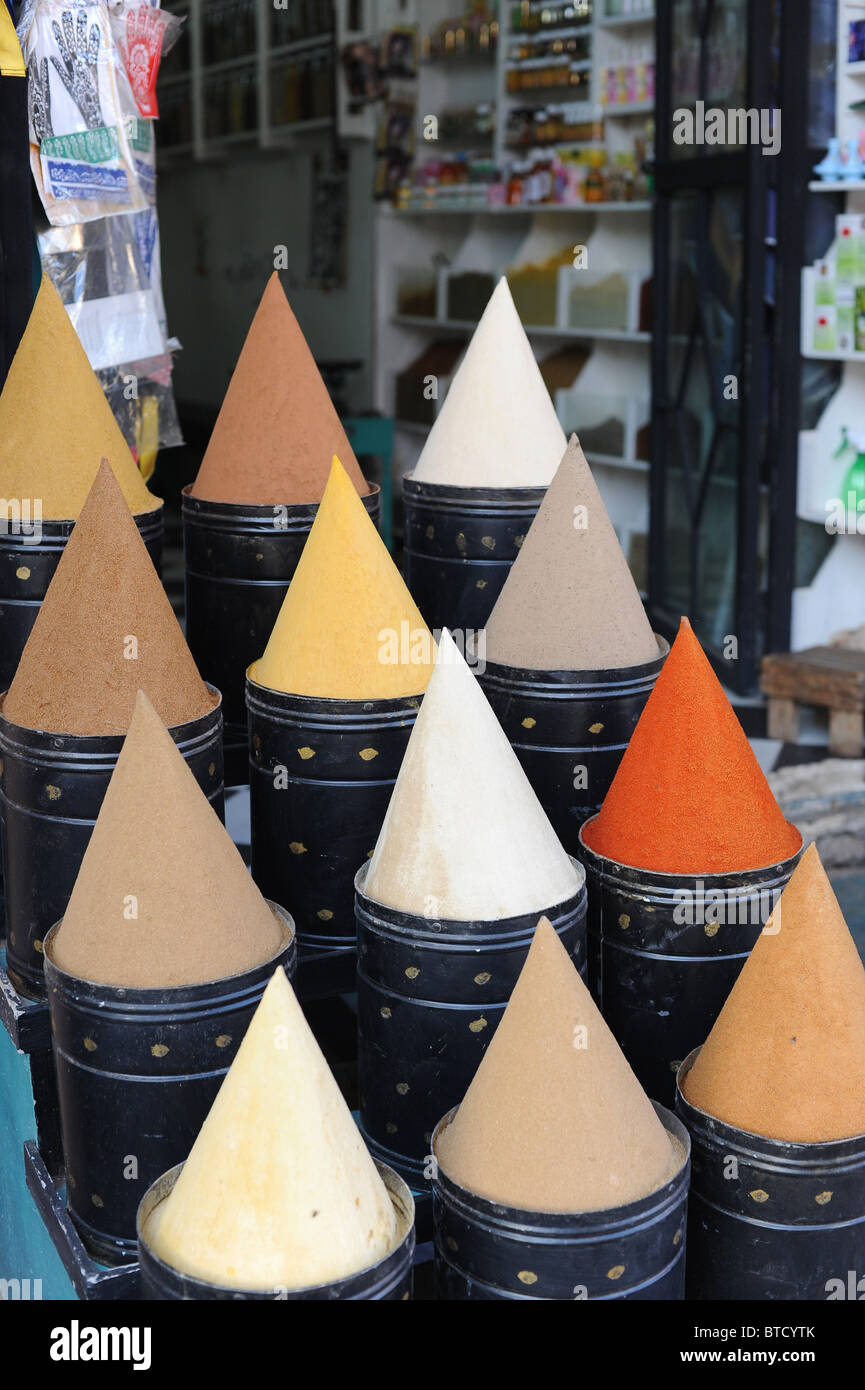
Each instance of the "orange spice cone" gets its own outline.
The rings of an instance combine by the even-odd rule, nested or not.
[[[658,872],[694,874],[728,873],[760,868],[786,860],[801,847],[801,835],[784,818],[734,712],[687,619],[682,619],[679,632],[626,750],[599,814],[583,828],[583,838],[591,850],[621,863]]]

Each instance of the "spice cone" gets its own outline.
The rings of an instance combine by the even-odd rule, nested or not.
[[[246,971],[276,955],[283,941],[283,930],[252,880],[239,853],[146,696],[139,691],[132,719],[51,952],[57,967],[79,978],[134,988],[168,988],[216,980]]]
[[[583,880],[563,849],[481,689],[447,631],[441,633],[436,665],[412,733],[369,867],[364,892],[373,899],[406,912],[451,920],[490,920],[548,909],[573,897]]]
[[[801,834],[784,818],[734,712],[686,618],[682,619],[678,634],[645,707],[598,815],[583,828],[583,839],[592,851],[625,864],[660,872],[694,874],[725,873],[765,867],[789,859],[801,846]]]
[[[357,700],[385,699],[422,693],[433,666],[435,643],[403,580],[340,461],[334,457],[324,496],[263,656],[249,669],[253,680],[270,688],[308,696]]]
[[[520,668],[542,670],[608,670],[654,661],[660,652],[630,571],[576,435],[572,435],[554,478],[535,517],[486,626],[486,655],[490,661]]]
[[[815,847],[810,844],[795,869],[766,928],[762,932],[682,1087],[689,1103],[738,1128],[767,1137],[794,1142],[820,1142],[865,1134],[865,971]]]
[[[267,284],[245,340],[197,476],[191,490],[192,496],[218,502],[260,505],[317,503],[322,497],[333,453],[338,454],[359,494],[370,492],[303,334],[274,271]]]
[[[439,1136],[436,1154],[444,1172],[457,1184],[490,1200],[525,1210],[577,1212],[620,1206],[647,1196],[673,1177],[684,1157],[662,1125],[549,921],[542,917],[507,1008],[453,1121]]]
[[[470,487],[544,487],[551,481],[566,446],[564,433],[515,307],[506,279],[501,277],[476,328],[428,437],[413,475],[414,481]]]
[[[35,302],[0,395],[0,495],[7,499],[39,501],[42,520],[73,520],[79,516],[97,473],[100,458],[106,457],[132,513],[147,513],[163,505],[147,488],[64,307],[50,279],[44,274]]]
[[[104,459],[50,584],[2,707],[5,718],[25,727],[75,735],[126,734],[138,689],[145,689],[164,723],[172,727],[200,717],[212,709],[216,700],[201,679],[170,604],[111,469]]]
[[[156,1255],[175,1268],[217,1285],[259,1290],[297,1289],[337,1281],[380,1261],[393,1249],[399,1236],[392,1203],[282,969],[273,976],[171,1194],[154,1212],[144,1235]]]

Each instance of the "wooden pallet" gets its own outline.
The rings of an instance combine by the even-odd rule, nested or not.
[[[762,662],[761,689],[768,697],[768,736],[787,742],[796,742],[800,709],[804,706],[827,708],[829,712],[829,751],[840,757],[862,757],[865,738],[865,653],[837,647],[815,647],[799,652],[767,655]]]

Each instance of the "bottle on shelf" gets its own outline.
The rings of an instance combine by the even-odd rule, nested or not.
[[[507,183],[506,199],[507,205],[519,205],[523,202],[525,187],[525,164],[521,161],[514,161],[511,166],[510,173]]]

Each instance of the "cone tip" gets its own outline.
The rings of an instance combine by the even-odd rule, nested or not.
[[[163,730],[166,726],[146,692],[139,687],[136,693],[132,714],[127,731],[127,736],[132,727],[133,723],[137,724],[142,721],[153,721]]]
[[[441,629],[437,650],[436,659],[436,664],[443,664],[453,661],[453,653],[458,653],[458,648],[448,628],[445,627]]]

